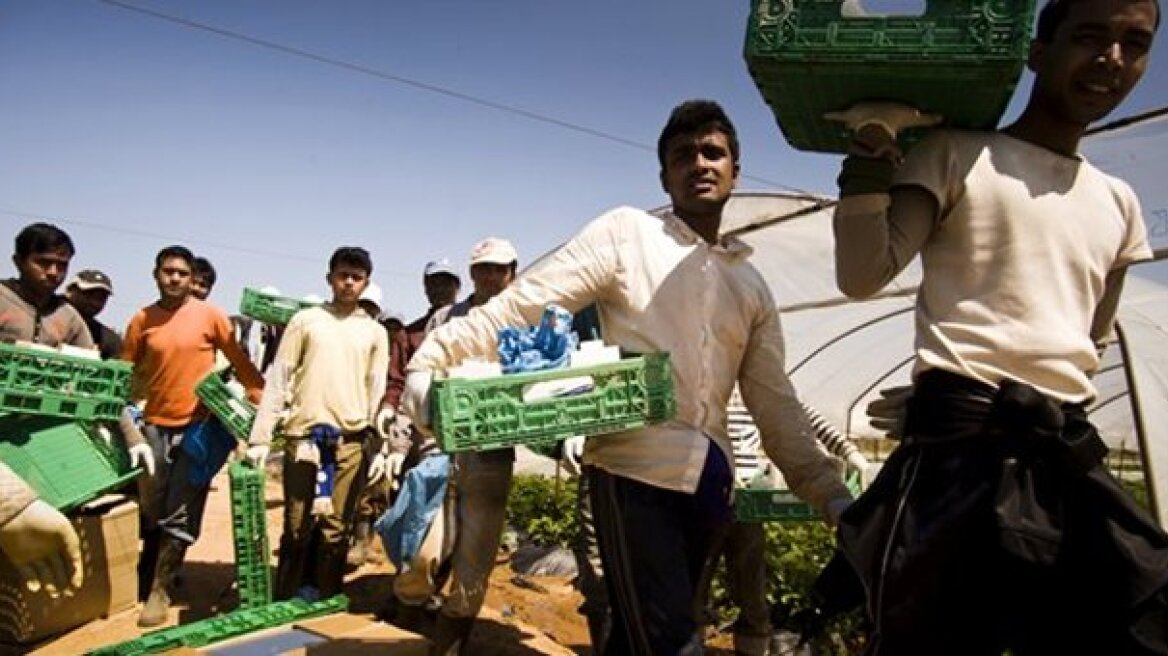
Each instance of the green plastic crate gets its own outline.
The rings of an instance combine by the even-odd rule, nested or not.
[[[266,524],[266,508],[264,492],[264,475],[261,469],[236,461],[229,466],[229,482],[232,507],[232,527],[238,590],[241,609],[253,609],[272,603],[272,582],[269,561],[269,543]]]
[[[121,361],[104,361],[0,342],[0,410],[16,414],[36,414],[71,419],[116,421],[124,408],[129,392],[132,364]]]
[[[244,288],[240,305],[240,313],[244,315],[268,324],[277,325],[286,325],[294,314],[302,309],[313,307],[320,304],[290,297],[268,294],[252,288]]]
[[[330,598],[314,602],[309,602],[299,599],[271,603],[258,608],[238,610],[186,624],[160,629],[127,641],[94,649],[86,653],[90,656],[136,656],[166,652],[184,647],[193,648],[202,647],[263,630],[286,625],[296,621],[347,611],[349,601],[346,595],[341,594]]]
[[[841,13],[842,0],[752,0],[744,53],[748,69],[765,102],[770,106],[788,143],[800,150],[843,153],[851,140],[843,125],[823,118],[825,112],[843,110],[861,100],[897,101],[944,115],[946,125],[962,128],[995,129],[1015,89],[1028,53],[1030,28],[1034,18],[1034,0],[929,0],[922,16],[845,17]],[[903,134],[906,145],[921,136],[920,130]]]
[[[596,435],[633,429],[672,418],[676,411],[669,354],[657,353],[596,366],[507,375],[481,379],[440,379],[434,381],[431,394],[434,431],[444,452],[486,450],[522,444],[536,445],[578,435]],[[524,402],[522,393],[530,384],[591,375],[595,388],[584,394]]]
[[[128,455],[114,426],[110,426],[113,438],[109,446],[91,424],[51,417],[10,415],[0,418],[0,459],[33,488],[41,499],[63,512],[71,510],[109,491],[120,487],[137,476],[141,470],[130,467]]]
[[[792,492],[785,489],[757,488],[749,488],[741,487],[734,490],[734,502],[736,519],[740,522],[797,521],[819,520],[819,514]],[[860,480],[858,474],[854,474],[845,481],[854,496],[860,493]]]
[[[195,392],[204,405],[215,414],[229,431],[239,440],[247,441],[256,413],[256,407],[247,400],[239,398],[233,394],[217,373],[212,372],[196,385]]]

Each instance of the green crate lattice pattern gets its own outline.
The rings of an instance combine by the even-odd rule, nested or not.
[[[247,441],[256,413],[256,407],[245,399],[241,399],[232,394],[218,374],[213,372],[204,378],[195,388],[196,394],[206,407],[215,414],[234,437],[243,441]]]
[[[319,305],[319,303],[311,302],[289,297],[267,294],[252,288],[244,288],[239,309],[241,314],[271,325],[286,325],[295,313],[302,309]]]
[[[633,429],[672,418],[676,411],[669,354],[657,353],[597,366],[507,375],[484,379],[440,379],[433,382],[432,401],[435,433],[444,451],[486,450],[522,444],[536,445],[578,435],[596,435]],[[596,389],[585,394],[553,398],[523,403],[523,389],[530,384],[579,376],[592,376]]]
[[[753,523],[772,521],[808,521],[820,519],[820,515],[788,489],[755,488],[740,487],[734,490],[734,504],[736,521]],[[845,481],[853,496],[860,494],[860,477],[854,474]]]
[[[132,365],[126,362],[93,360],[88,358],[0,343],[0,410],[20,414],[38,414],[73,419],[116,421],[124,408],[129,391]]]
[[[128,455],[114,426],[109,426],[113,437],[110,444],[96,434],[94,425],[51,417],[8,415],[0,418],[0,459],[33,488],[41,499],[65,513],[135,478],[141,471],[130,466]]]
[[[272,579],[269,564],[269,542],[266,525],[266,513],[263,471],[237,461],[232,463],[229,468],[230,495],[232,506],[232,526],[238,591],[241,609],[252,609],[272,603]]]
[[[993,130],[1004,111],[1020,76],[1028,52],[1029,29],[1034,17],[1034,0],[929,0],[924,16],[842,18],[840,0],[753,0],[748,25],[745,52],[747,67],[764,100],[770,106],[787,141],[797,149],[825,152],[846,152],[850,137],[842,125],[822,119],[824,112],[842,110],[861,100],[895,100],[944,115],[948,126]],[[922,131],[908,131],[902,140],[907,144],[921,137]]]
[[[122,643],[101,647],[88,652],[89,656],[137,656],[162,652],[183,647],[197,648],[269,628],[282,626],[296,621],[346,611],[349,601],[345,595],[338,595],[329,599],[312,602],[296,599],[268,604],[254,609],[243,609],[188,624],[165,628]]]

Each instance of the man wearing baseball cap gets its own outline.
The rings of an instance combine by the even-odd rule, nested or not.
[[[116,331],[97,320],[97,316],[103,310],[113,293],[112,282],[108,275],[96,269],[87,269],[79,272],[70,279],[66,286],[66,298],[83,318],[93,340],[99,349],[102,359],[116,359],[120,357],[122,346],[122,338]]]

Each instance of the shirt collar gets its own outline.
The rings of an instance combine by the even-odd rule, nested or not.
[[[703,238],[699,235],[684,221],[675,215],[670,209],[662,214],[666,232],[684,244],[691,245],[706,242]],[[753,252],[753,248],[735,236],[722,236],[717,244],[711,246],[712,251],[724,253],[735,260],[748,258]]]

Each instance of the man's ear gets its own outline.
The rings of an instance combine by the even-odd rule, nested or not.
[[[1032,72],[1037,74],[1040,70],[1045,53],[1045,48],[1046,44],[1036,40],[1032,40],[1030,44],[1027,60],[1027,68]]]

